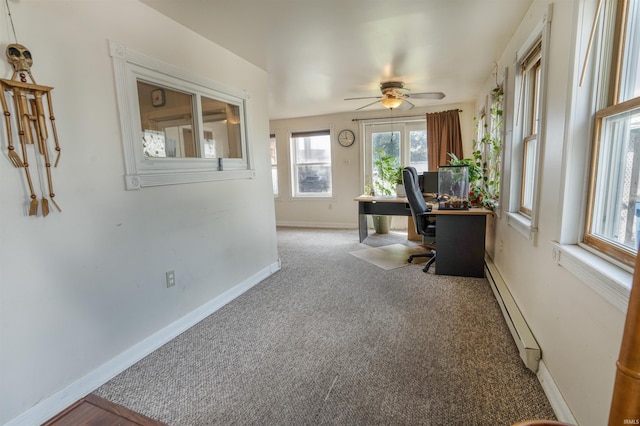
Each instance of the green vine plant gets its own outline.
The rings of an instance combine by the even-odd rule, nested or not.
[[[469,200],[472,204],[495,210],[499,204],[501,168],[501,157],[503,145],[503,102],[504,94],[502,86],[497,86],[491,92],[491,101],[489,123],[485,122],[481,138],[472,140],[473,153],[472,158],[458,159],[453,153],[449,153],[451,165],[469,165],[469,179],[470,187]],[[476,130],[478,130],[479,122],[475,116]]]
[[[391,195],[395,193],[396,189],[396,185],[402,183],[402,167],[400,166],[397,158],[386,154],[385,150],[377,150],[375,151],[377,158],[373,163],[377,170],[377,177],[374,181],[374,186],[376,194],[381,195]]]

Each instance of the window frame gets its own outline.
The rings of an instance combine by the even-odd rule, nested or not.
[[[426,118],[423,116],[417,116],[414,118],[393,119],[388,118],[376,119],[362,120],[360,124],[360,134],[363,135],[364,141],[362,145],[361,153],[362,187],[366,190],[365,185],[373,185],[375,172],[373,169],[372,134],[377,133],[386,133],[391,131],[400,133],[400,142],[399,157],[400,165],[404,167],[411,164],[410,151],[411,142],[410,138],[411,132],[424,130],[426,134]],[[428,147],[426,158],[428,163]],[[428,146],[428,134],[427,136],[427,148]]]
[[[277,136],[275,132],[270,134],[270,150],[271,168],[272,184],[275,198],[278,198],[280,193],[279,188],[278,163],[278,157]]]
[[[249,127],[247,116],[249,97],[245,91],[229,87],[220,83],[195,75],[185,70],[136,52],[110,40],[109,46],[115,77],[115,82],[125,160],[125,184],[127,190],[137,190],[145,187],[233,179],[255,178],[255,172],[251,167],[248,141]],[[199,139],[203,138],[203,120],[201,108],[201,96],[222,101],[239,108],[241,150],[242,158],[150,158],[144,156],[142,144],[142,134],[137,87],[137,81],[145,82],[194,95],[194,133]]]
[[[297,130],[289,132],[289,140],[291,188],[290,194],[293,200],[333,199],[333,159],[334,151],[332,142],[334,139],[334,126],[326,126],[308,130]],[[330,153],[328,162],[300,163],[297,162],[297,153],[295,143],[296,135],[325,135],[329,137],[328,145]],[[298,165],[321,165],[328,164],[329,168],[330,183],[329,185],[330,191],[326,192],[310,193],[301,193],[299,190],[299,177],[297,171]]]
[[[522,82],[523,86],[521,103],[523,124],[522,141],[522,168],[519,212],[530,218],[533,213],[534,195],[537,187],[538,153],[538,145],[541,86],[541,74],[542,70],[541,59],[541,40],[539,40],[525,59],[526,65],[522,65]],[[529,149],[531,143],[535,143],[534,149]],[[529,158],[530,154],[533,154],[533,158]],[[529,166],[533,166],[533,170],[531,171]],[[528,172],[532,172],[531,177]]]
[[[544,151],[546,127],[546,93],[549,50],[553,5],[549,4],[545,13],[516,54],[516,60],[513,65],[515,70],[514,87],[514,101],[510,110],[513,114],[513,128],[511,140],[511,148],[508,184],[508,192],[505,197],[506,215],[507,223],[536,246],[538,241],[539,207],[541,171],[542,167],[542,155]],[[524,61],[530,53],[534,52],[535,47],[540,44],[540,75],[539,82],[540,88],[537,109],[538,113],[536,154],[536,168],[533,180],[533,198],[530,216],[520,211],[524,162],[523,148],[524,132],[522,120],[522,101],[524,86],[522,70]]]
[[[589,180],[587,186],[587,204],[583,231],[581,241],[588,248],[629,268],[633,268],[638,253],[637,246],[635,252],[622,245],[607,240],[592,232],[592,228],[595,212],[598,207],[596,202],[600,159],[600,150],[603,144],[603,120],[616,115],[638,109],[640,105],[640,96],[621,101],[621,86],[623,82],[624,59],[629,15],[629,0],[621,0],[616,3],[616,9],[613,14],[609,14],[609,20],[603,19],[605,31],[599,65],[600,72],[596,79],[597,86],[603,92],[596,103],[593,128]],[[607,7],[614,3],[607,2],[603,7]],[[635,5],[640,8],[640,3]]]
[[[577,24],[576,50],[573,54],[573,61],[577,64],[571,77],[571,99],[572,113],[567,118],[562,163],[563,175],[561,181],[561,215],[556,239],[551,241],[552,249],[551,256],[557,265],[564,268],[624,315],[627,309],[634,268],[584,243],[585,227],[587,220],[589,183],[595,135],[596,111],[606,105],[611,94],[609,81],[611,58],[614,53],[610,36],[616,17],[609,7],[610,0],[584,2],[584,14]],[[588,42],[592,37],[594,42],[592,46]],[[598,13],[598,6],[604,8]],[[598,25],[595,32],[592,25]]]
[[[600,162],[599,154],[602,143],[602,134],[603,120],[621,113],[628,112],[640,108],[640,96],[625,102],[609,106],[597,112],[594,134],[595,138],[592,157],[588,196],[587,215],[583,242],[596,250],[614,258],[628,265],[633,265],[637,254],[621,245],[610,243],[605,239],[597,235],[590,232],[593,222],[594,209],[596,208],[596,197],[595,190]]]

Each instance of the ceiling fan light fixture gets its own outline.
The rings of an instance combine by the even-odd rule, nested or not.
[[[403,102],[403,100],[399,98],[391,97],[386,97],[382,99],[381,98],[380,102],[383,106],[389,109],[393,109],[399,107]]]

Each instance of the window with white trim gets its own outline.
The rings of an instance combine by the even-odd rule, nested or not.
[[[597,104],[589,186],[589,195],[583,243],[629,266],[634,264],[640,240],[640,0],[605,1],[603,33],[604,37],[600,60],[600,75],[595,83],[600,90]]]
[[[376,119],[363,123],[363,133],[365,137],[364,170],[364,183],[373,186],[376,191],[376,195],[386,195],[395,194],[395,189],[379,183],[377,168],[374,163],[381,157],[392,157],[394,163],[398,166],[410,166],[415,168],[419,174],[428,170],[428,158],[426,122],[422,116],[417,118],[394,122],[384,119]]]
[[[538,243],[540,212],[539,204],[542,163],[546,133],[546,84],[552,19],[553,3],[548,3],[546,12],[516,54],[513,86],[507,86],[507,93],[513,93],[513,108],[506,114],[513,119],[506,124],[512,127],[511,137],[507,139],[505,153],[510,153],[510,157],[505,166],[505,181],[502,182],[507,190],[503,202],[499,203],[507,209],[506,216],[508,225],[524,236],[534,245]],[[494,93],[500,98],[502,94]]]
[[[534,194],[536,190],[536,178],[538,170],[538,158],[539,144],[538,140],[539,128],[539,111],[541,87],[541,41],[538,41],[520,63],[521,71],[521,94],[517,118],[521,123],[522,164],[520,182],[519,212],[530,218],[534,207]]]
[[[331,149],[331,130],[320,130],[318,131],[294,132],[291,135],[292,186],[292,196],[299,198],[332,197],[332,172]]]
[[[125,160],[126,174],[125,179],[127,190],[151,186],[254,177],[254,171],[250,169],[248,157],[246,108],[249,96],[245,92],[193,74],[188,71],[130,50],[110,40],[109,46],[113,65]]]
[[[276,143],[276,135],[271,133],[270,138],[270,151],[271,167],[272,183],[274,196],[276,197],[279,195],[278,172],[277,146]]]

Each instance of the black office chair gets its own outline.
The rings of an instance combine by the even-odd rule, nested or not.
[[[419,187],[417,171],[412,167],[405,167],[403,170],[403,182],[413,219],[415,224],[417,234],[427,237],[435,238],[436,234],[436,227],[435,216],[430,214],[431,208],[426,202]],[[427,253],[412,254],[407,260],[410,264],[414,258],[421,257],[426,257],[430,258],[422,271],[427,272],[431,265],[436,259],[436,251],[432,250]]]

